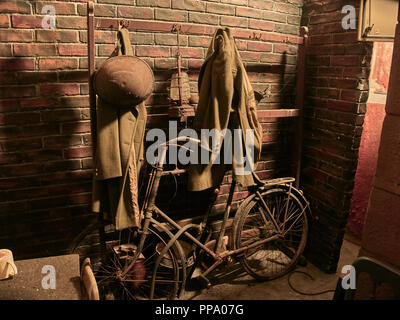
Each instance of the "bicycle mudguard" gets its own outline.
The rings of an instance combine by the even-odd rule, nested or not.
[[[311,218],[313,218],[309,202],[304,196],[302,191],[289,184],[294,181],[294,178],[279,178],[275,179],[269,181],[265,184],[261,186],[257,186],[256,189],[260,191],[261,193],[268,190],[276,187],[280,187],[285,189],[288,191],[290,187],[292,193],[301,203],[306,209],[305,210],[306,214]],[[231,248],[235,248],[236,239],[236,232],[239,222],[239,218],[241,215],[241,213],[248,204],[257,196],[255,192],[253,192],[240,204],[235,214],[233,223],[232,228],[232,236],[230,237],[229,244]]]

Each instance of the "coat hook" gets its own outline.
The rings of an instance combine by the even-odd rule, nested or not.
[[[128,28],[129,26],[129,21],[124,19],[122,20],[120,20],[119,23],[120,27]]]

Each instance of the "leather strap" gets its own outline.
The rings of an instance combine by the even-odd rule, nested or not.
[[[118,56],[124,55],[129,56],[133,56],[133,49],[131,45],[129,34],[129,31],[124,27],[120,27],[119,31],[118,32]]]

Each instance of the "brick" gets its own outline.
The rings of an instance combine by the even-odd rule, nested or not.
[[[28,163],[30,164],[14,165],[4,166],[2,171],[1,169],[0,173],[0,177],[13,177],[24,176],[33,175],[41,173],[41,164],[37,163]]]
[[[149,8],[145,8],[128,6],[119,6],[118,9],[118,17],[132,18],[147,19],[153,19],[153,9]]]
[[[91,157],[93,152],[92,147],[81,147],[79,148],[71,148],[64,151],[64,158],[67,159],[80,158]]]
[[[115,17],[117,16],[116,11],[116,6],[112,5],[95,4],[94,9],[94,16],[99,17]],[[87,14],[87,8],[86,4],[82,4],[84,5],[78,5],[78,11],[79,15],[86,16]]]
[[[274,44],[273,51],[275,53],[281,53],[286,52],[288,54],[296,54],[297,50],[298,49],[294,46],[283,44]]]
[[[272,10],[273,8],[273,3],[272,1],[262,0],[249,0],[249,6],[252,7],[267,10]]]
[[[278,33],[282,33],[289,34],[299,35],[300,31],[300,30],[299,26],[294,26],[286,24],[275,24],[274,28],[274,32]]]
[[[132,4],[132,0],[99,0],[96,2],[101,3],[118,4],[127,5]]]
[[[238,27],[247,28],[248,24],[248,19],[244,18],[234,17],[225,16],[221,16],[220,21],[221,19],[221,25],[231,26]]]
[[[12,26],[16,28],[31,28],[33,29],[42,27],[42,21],[43,17],[38,16],[18,15],[13,15],[11,18],[12,22]]]
[[[96,44],[103,43],[115,44],[117,40],[117,32],[113,31],[95,31],[95,42]],[[79,38],[80,42],[88,43],[87,42],[87,31],[80,31],[79,34]],[[70,42],[78,42],[76,41],[67,41]],[[132,36],[132,34],[129,35]]]
[[[264,11],[263,14],[263,19],[269,21],[273,21],[286,23],[287,19],[285,14],[269,11]]]
[[[359,80],[355,79],[342,79],[330,78],[329,81],[329,86],[337,88],[346,89],[353,89],[357,88],[358,84],[359,84]]]
[[[16,73],[17,81],[18,84],[32,84],[44,82],[56,82],[57,80],[57,74],[53,72],[44,72],[32,71],[28,71],[26,72],[23,71]]]
[[[87,71],[81,70],[76,70],[72,71],[59,71],[58,74],[58,81],[63,82],[87,82],[88,80],[88,75]]]
[[[256,29],[266,31],[270,31],[274,30],[274,23],[262,20],[258,20],[250,19],[249,22],[249,28],[254,29]]]
[[[12,51],[11,44],[0,44],[0,56],[3,57],[7,57],[12,56]]]
[[[308,48],[308,52],[309,54],[322,55],[341,55],[345,54],[345,47],[342,45],[336,45],[330,44],[328,45],[310,45]]]
[[[303,39],[302,37],[288,36],[286,42],[287,40],[287,43],[299,44],[303,44]]]
[[[331,65],[334,66],[356,66],[360,65],[360,57],[358,56],[332,56],[331,59]]]
[[[179,49],[183,58],[203,58],[203,49],[199,48],[193,48],[183,47]],[[176,56],[177,52],[177,48],[173,48],[172,51],[172,55],[175,56]]]
[[[136,47],[136,55],[142,57],[171,57],[169,48],[165,47],[154,47],[142,46],[138,46],[140,47]]]
[[[177,45],[177,36],[174,34],[170,35],[160,34],[155,34],[154,37],[154,43],[158,45]],[[187,44],[187,36],[181,36],[180,35],[179,40],[181,46],[186,46]]]
[[[189,16],[188,18],[189,22],[199,23],[203,24],[207,24],[218,25],[219,23],[219,17],[220,16],[216,15],[205,13],[189,12]]]
[[[357,110],[357,104],[355,103],[345,101],[335,100],[328,100],[328,102],[327,104],[329,109],[345,112],[353,112]]]
[[[131,32],[130,34],[130,38],[131,44],[154,44],[154,35],[151,33],[145,33],[141,32],[135,33]]]
[[[247,44],[247,49],[250,51],[255,51],[268,52],[272,51],[272,44],[268,43],[260,42],[255,42],[249,41]]]
[[[0,16],[0,28],[8,28],[10,25],[10,20],[8,15],[3,14],[3,15]]]
[[[74,29],[87,29],[87,21],[86,17],[63,16],[62,16],[56,18],[56,26],[57,28]]]
[[[329,44],[333,43],[333,35],[318,35],[316,36],[310,36],[309,39],[309,43],[310,45],[317,44],[315,45],[325,44]]]
[[[189,42],[189,46],[194,47],[201,47],[208,48],[211,42],[211,38],[207,37],[195,37],[193,36],[188,38]]]
[[[314,35],[321,34],[339,33],[343,32],[343,28],[341,24],[336,22],[332,23],[327,23],[315,25],[310,25],[309,32]]]
[[[8,125],[12,125],[12,124],[16,125],[29,124],[36,123],[40,121],[40,113],[38,112],[19,112],[17,113],[10,113],[6,115],[6,122]],[[21,96],[23,96],[22,93]]]
[[[282,42],[286,42],[287,37],[282,35],[270,33],[263,33],[261,36],[261,40],[268,41]]]
[[[206,11],[212,13],[230,15],[235,15],[235,7],[230,5],[223,4],[213,3],[208,2],[207,4]]]
[[[343,17],[343,16],[340,10],[339,12],[331,13],[314,14],[310,16],[310,24],[315,24],[332,23],[341,21]]]
[[[308,55],[307,59],[307,63],[310,65],[323,66],[329,66],[331,57],[323,55],[324,56],[318,55]]]
[[[0,2],[0,12],[5,13],[17,13],[30,14],[31,12],[31,7],[28,1],[2,1],[4,2]]]
[[[263,18],[263,11],[261,10],[249,8],[243,7],[237,7],[236,10],[236,15],[239,16],[256,18],[260,19]]]
[[[171,0],[136,0],[136,5],[139,6],[151,6],[166,7],[170,7],[171,5]],[[130,4],[132,3],[128,3],[126,4]]]
[[[244,6],[245,4],[247,7],[248,1],[249,0],[221,0],[221,3],[225,3],[230,4],[240,5]]]
[[[260,53],[254,52],[247,52],[241,51],[240,53],[239,51],[241,58],[245,61],[259,61],[260,59]]]
[[[45,148],[60,148],[76,146],[82,145],[82,139],[80,135],[71,135],[63,136],[58,135],[56,136],[44,137],[43,140],[43,144]]]
[[[87,133],[91,131],[91,125],[90,121],[80,121],[76,122],[72,122],[64,123],[62,125],[62,129],[61,129],[63,134],[82,133]]]
[[[98,48],[98,56],[107,56],[107,57],[111,55],[115,49],[115,46],[113,45],[99,45]]]
[[[319,88],[317,91],[317,95],[320,99],[321,98],[338,99],[340,94],[340,92],[338,89],[332,88]]]
[[[155,9],[155,19],[160,20],[164,20],[178,22],[183,22],[188,21],[188,13],[184,11],[179,10],[161,9]]]
[[[33,39],[33,31],[27,30],[0,30],[0,41],[3,42],[31,42]]]
[[[42,70],[57,70],[68,69],[76,69],[78,65],[78,63],[76,59],[72,58],[42,58],[44,59],[39,59],[39,68]]]
[[[10,139],[6,141],[2,141],[1,146],[1,150],[5,152],[23,151],[30,150],[38,149],[42,148],[42,141],[40,137],[34,137],[36,138],[28,137],[30,138]]]
[[[56,54],[56,49],[55,45],[47,44],[14,44],[14,56],[52,56]]]
[[[88,54],[88,50],[87,45],[75,44],[59,44],[58,47],[58,51],[60,56],[85,56]]]
[[[0,100],[0,112],[13,112],[17,111],[18,106],[19,102],[14,99],[10,100]]]
[[[65,108],[76,108],[89,107],[89,97],[87,96],[72,96],[74,97],[69,96],[67,97],[65,97],[61,98],[61,106]]]
[[[299,26],[301,23],[301,18],[300,16],[296,16],[288,15],[287,18],[287,23],[290,24]]]
[[[12,71],[25,70],[34,70],[34,60],[32,59],[0,59],[0,70],[8,70]]]
[[[50,96],[69,95],[75,95],[79,94],[79,85],[77,84],[66,84],[58,83],[56,84],[42,84],[40,87],[40,91],[41,95],[46,96]]]
[[[35,109],[47,108],[51,108],[58,105],[57,101],[51,98],[46,98],[40,97],[38,98],[24,99],[20,101],[20,106],[21,110],[25,111]]]
[[[172,8],[176,9],[180,9],[192,11],[205,11],[205,7],[206,7],[205,3],[203,1],[191,0],[172,0]]]
[[[36,30],[36,41],[41,42],[77,42],[78,40],[78,33],[77,31],[67,30]]]
[[[59,121],[74,121],[81,120],[81,114],[79,110],[75,109],[65,109],[61,110],[48,110],[50,111],[45,110],[40,112],[41,114],[41,118],[42,122],[51,122],[51,123]]]
[[[160,59],[156,59],[154,64],[155,68],[156,69],[165,70],[169,70],[177,67],[177,62],[175,58],[164,58],[166,59],[161,58]],[[162,90],[162,92],[165,92],[165,90]],[[160,85],[159,82],[158,85]],[[157,82],[156,85],[157,87]]]
[[[270,53],[272,54],[262,54],[260,58],[261,63],[262,62],[271,63],[281,63],[283,58],[281,54],[274,54]]]
[[[54,7],[56,15],[72,15],[76,14],[76,10],[75,5],[74,3],[64,3],[45,1],[47,2],[37,2],[36,5],[36,13],[39,14],[46,15],[44,14],[49,14],[49,12],[42,12],[43,7],[47,5],[50,5]]]
[[[367,91],[353,90],[341,90],[341,94],[340,99],[343,100],[347,101],[364,103],[367,101],[368,97],[368,93]]]
[[[356,32],[351,32],[347,33],[335,34],[333,36],[333,43],[354,43],[358,41],[358,36]]]
[[[290,4],[276,3],[275,2],[274,10],[278,12],[286,13],[288,14],[299,15],[299,7],[295,5]]]

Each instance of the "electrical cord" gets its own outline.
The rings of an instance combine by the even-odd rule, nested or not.
[[[295,270],[290,273],[288,277],[288,284],[291,289],[295,292],[302,295],[313,296],[320,295],[331,292],[335,292],[335,290],[334,289],[330,289],[318,292],[310,293],[304,292],[299,290],[295,288],[294,287],[290,280],[292,275],[295,273],[300,273],[306,275],[309,279],[314,280],[316,280],[308,273],[303,271]]]

